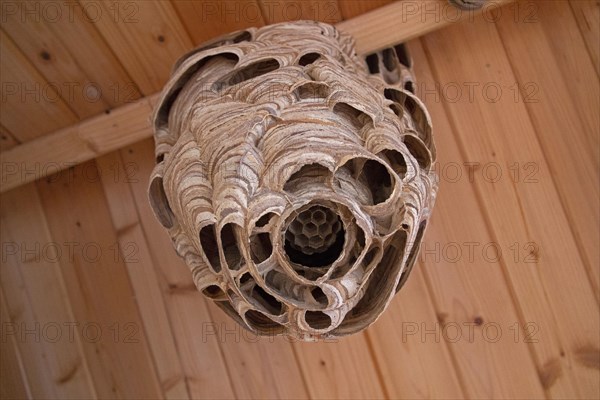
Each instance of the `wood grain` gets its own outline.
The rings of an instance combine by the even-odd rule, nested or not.
[[[600,7],[597,1],[593,0],[570,0],[569,3],[571,7],[582,35],[584,39],[591,59],[597,73],[600,75]]]
[[[474,16],[484,11],[490,13],[494,7],[498,7],[509,4],[512,0],[501,0],[492,2],[482,10],[473,12],[460,12],[453,8],[444,0],[425,0],[421,1],[397,1],[369,12],[358,17],[340,22],[336,27],[340,30],[351,34],[356,40],[356,47],[359,54],[364,54],[392,46],[397,43],[409,40],[453,23],[466,20],[470,21]]]
[[[17,46],[4,32],[0,29],[0,71],[2,78],[2,106],[0,110],[0,123],[13,134],[18,141],[23,142],[37,138],[56,130],[75,123],[78,119],[76,115],[64,101],[53,85],[46,81],[34,66],[27,59]]]
[[[339,22],[342,18],[338,4],[338,0],[325,1],[313,0],[305,0],[301,1],[293,0],[283,0],[277,1],[259,0],[263,18],[266,24],[271,24],[289,21],[310,20],[314,20],[331,24]]]
[[[68,324],[75,323],[70,303],[65,290],[61,274],[61,267],[66,257],[65,247],[51,238],[35,185],[26,185],[2,198],[2,235],[4,246],[2,285],[8,296],[7,307],[13,315],[17,315],[24,306],[14,302],[20,298],[13,295],[13,286],[22,288],[29,304],[33,319],[17,327],[20,348],[29,347],[35,343],[41,346],[45,363],[45,368],[37,364],[38,371],[27,372],[45,376],[52,382],[54,391],[57,396],[64,397],[72,396],[84,398],[94,397],[96,392],[92,385],[85,357],[81,352],[81,335],[79,329],[68,332]],[[32,233],[28,227],[37,226]],[[25,333],[27,328],[31,333],[28,337]],[[34,385],[31,394],[36,392]],[[33,377],[30,382],[36,384]]]
[[[567,84],[564,96],[569,96],[567,101],[574,104],[581,111],[576,114],[583,126],[583,135],[589,146],[588,152],[596,159],[596,164],[600,169],[600,121],[594,113],[600,106],[600,86],[598,82],[598,75],[591,63],[582,56],[585,52],[586,47],[580,31],[577,27],[566,3],[562,2],[547,1],[540,4],[537,23],[529,24],[522,24],[527,29],[535,30],[537,35],[542,31],[547,40],[543,47],[544,51],[549,48],[556,58],[558,68],[561,72],[563,78]],[[532,39],[536,41],[538,37],[531,34]]]
[[[556,379],[542,381],[544,388],[555,396],[565,396],[568,392],[583,397],[597,397],[599,388],[598,372],[569,361],[583,343],[597,343],[598,319],[587,319],[598,312],[598,305],[575,241],[570,231],[563,228],[569,225],[526,107],[507,96],[492,102],[483,98],[476,102],[469,101],[469,96],[463,96],[450,106],[446,104],[446,110],[452,123],[465,158],[485,165],[497,161],[505,177],[499,180],[495,174],[490,179],[473,181],[489,224],[494,227],[493,241],[505,246],[515,244],[524,250],[528,266],[519,265],[522,258],[505,257],[505,270],[526,322],[535,323],[543,337],[534,348],[538,371],[546,371],[548,365],[560,364],[562,372]],[[516,80],[506,54],[492,49],[502,47],[495,25],[479,18],[471,25],[458,25],[445,31],[443,35],[435,33],[424,38],[425,47],[437,81],[443,86],[451,82],[472,82],[469,74],[478,74],[481,84],[491,82],[509,88]],[[508,168],[515,163],[533,162],[539,169],[536,182],[515,182],[510,176]],[[572,329],[579,321],[587,321],[585,330]],[[454,55],[462,53],[471,55],[468,63]],[[519,132],[512,140],[505,140],[507,132]],[[469,28],[478,30],[477,36],[469,35]],[[470,132],[485,132],[474,137]]]
[[[591,278],[596,298],[600,300],[600,269],[600,254],[596,244],[600,242],[600,231],[589,220],[600,221],[600,212],[597,201],[600,191],[597,185],[588,186],[588,182],[599,180],[600,149],[597,140],[600,124],[598,118],[581,118],[592,112],[592,107],[600,108],[600,89],[590,64],[568,60],[585,52],[585,45],[577,30],[572,29],[576,24],[569,12],[568,4],[559,2],[546,2],[540,8],[537,22],[515,24],[511,16],[505,16],[498,21],[497,26],[519,86],[519,102],[525,106],[537,133],[538,139],[562,203],[567,213],[569,227],[573,232],[584,263]],[[535,56],[516,62],[518,55],[524,53],[529,47],[518,38],[527,36],[536,43]],[[561,46],[556,43],[559,37],[570,37],[569,46]],[[535,59],[554,60],[541,69]],[[582,105],[578,99],[585,97],[589,99],[585,110],[578,108]],[[564,134],[570,131],[579,131],[580,135]],[[566,69],[560,64],[568,64]]]
[[[207,301],[207,305],[211,318],[211,325],[205,325],[204,332],[217,338],[226,364],[236,398],[287,399],[308,398],[309,389],[303,378],[305,373],[297,361],[289,339],[278,337],[261,337],[242,328],[213,303]]]
[[[126,264],[128,273],[139,308],[152,353],[158,376],[160,380],[163,394],[166,398],[173,399],[189,398],[179,356],[171,329],[157,275],[144,234],[137,218],[137,212],[129,184],[137,178],[129,177],[132,168],[124,166],[121,160],[119,152],[113,152],[95,160],[99,173],[117,236],[121,256]]]
[[[121,2],[86,0],[79,0],[89,14],[94,10],[100,10],[97,17],[88,14],[89,19],[94,19],[95,25],[104,39],[118,58],[143,95],[148,95],[156,92],[163,86],[167,79],[172,66],[181,55],[192,48],[192,43],[187,33],[170,2],[157,0]]]
[[[344,20],[350,19],[388,4],[394,0],[373,0],[369,1],[353,0],[338,0],[338,6],[340,10],[341,15]]]
[[[200,2],[192,0],[179,0],[172,2],[173,6],[191,38],[195,46],[199,46],[204,42],[223,34],[255,26],[256,27],[263,26],[265,22],[258,0],[241,0],[225,2]]]
[[[19,143],[9,131],[4,126],[0,125],[0,153],[10,149],[18,145]]]
[[[27,1],[18,5],[33,12],[25,17],[19,12],[4,12],[3,28],[31,63],[35,65],[46,81],[53,83],[61,97],[77,115],[81,119],[93,116],[118,105],[133,101],[140,96],[137,88],[95,28],[91,21],[84,18],[82,7],[72,3],[57,3],[42,8],[39,2]],[[36,8],[41,16],[35,13]]]
[[[116,150],[129,143],[151,136],[151,131],[148,121],[148,116],[152,109],[155,96],[150,96],[102,115],[83,121],[26,144],[17,146],[1,153],[0,160],[2,167],[2,178],[0,184],[0,190],[4,191],[66,169],[85,161],[92,159],[108,152]]]
[[[469,375],[456,367],[446,339],[442,334],[443,329],[438,319],[438,313],[432,301],[432,295],[425,282],[423,269],[430,265],[415,265],[410,278],[385,313],[370,329],[365,332],[371,347],[389,398],[421,398],[434,399],[463,398],[465,391],[461,383],[461,375]]]
[[[0,397],[4,399],[20,399],[31,398],[28,382],[27,382],[22,359],[16,343],[18,339],[6,336],[0,342]],[[6,307],[6,300],[0,287],[0,322],[4,330],[13,323],[9,318],[9,313]]]
[[[438,333],[445,333],[449,340],[448,345],[465,388],[467,397],[480,398],[507,398],[521,395],[534,398],[544,397],[542,385],[529,377],[536,374],[536,368],[527,344],[523,340],[515,341],[509,330],[523,325],[519,311],[503,273],[503,261],[488,256],[486,249],[497,246],[507,252],[511,243],[494,242],[492,230],[486,223],[486,217],[477,199],[475,180],[481,180],[481,176],[475,174],[473,160],[464,156],[455,140],[457,133],[446,112],[442,89],[436,83],[436,79],[419,39],[409,43],[415,64],[420,66],[417,75],[417,88],[436,122],[437,132],[445,132],[437,140],[437,145],[444,151],[440,152],[436,170],[440,173],[440,189],[444,194],[437,202],[430,230],[421,248],[422,272],[431,291],[431,296],[436,306],[437,318],[428,320],[439,323]],[[486,366],[491,360],[504,374],[485,374]],[[504,334],[495,341],[487,340],[495,328],[500,326]],[[496,284],[489,285],[490,280]]]
[[[323,341],[316,343],[294,342],[293,344],[301,367],[304,372],[307,385],[311,398],[376,399],[387,398],[386,391],[379,378],[376,366],[371,356],[365,335],[363,333],[353,336]],[[327,382],[336,382],[331,385]]]
[[[96,201],[105,198],[95,163],[91,162],[74,168],[71,175],[62,174],[53,181],[41,181],[37,184],[52,238],[59,243],[73,243],[73,256],[62,262],[63,275],[75,317],[82,324],[92,324],[101,335],[97,340],[91,330],[82,346],[86,357],[95,360],[90,363],[92,377],[99,397],[108,398],[138,396],[149,398],[159,398],[161,391],[139,310],[131,294],[131,285],[124,261],[120,255],[118,242],[105,201]],[[96,204],[92,209],[88,204]]]

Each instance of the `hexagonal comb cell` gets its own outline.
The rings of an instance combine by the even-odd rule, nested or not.
[[[314,206],[301,212],[292,222],[286,232],[286,239],[293,248],[307,255],[311,255],[324,252],[335,242],[337,234],[341,231],[341,222],[338,216],[331,209],[321,206]]]

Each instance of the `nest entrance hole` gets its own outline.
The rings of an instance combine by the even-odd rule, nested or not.
[[[340,255],[343,249],[345,240],[345,233],[341,219],[338,214],[331,209],[321,205],[315,205],[300,212],[288,226],[285,235],[285,251],[291,262],[308,267],[323,267],[332,264]]]

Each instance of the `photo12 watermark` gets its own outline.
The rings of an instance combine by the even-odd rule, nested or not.
[[[541,252],[540,247],[537,243],[532,241],[503,244],[493,241],[482,242],[480,241],[451,241],[445,242],[425,240],[421,243],[419,255],[419,260],[426,265],[431,266],[437,264],[472,264],[481,265],[506,263],[511,265],[524,264],[538,264],[541,260]]]
[[[505,161],[501,162],[491,161],[449,161],[445,162],[436,162],[432,164],[433,169],[442,182],[453,184],[464,182],[472,183],[479,182],[494,184],[503,181],[509,181],[515,184],[537,184],[540,180],[540,164],[536,161]]]
[[[534,322],[527,322],[525,323],[515,322],[508,324],[491,321],[487,322],[483,321],[479,316],[473,321],[454,322],[450,321],[428,323],[426,322],[413,322],[405,321],[401,323],[401,337],[402,343],[418,342],[419,343],[439,343],[443,341],[450,343],[454,343],[462,341],[469,343],[481,342],[488,343],[496,343],[504,339],[516,343],[538,343],[540,329],[538,324]]]
[[[91,321],[82,322],[76,321],[46,322],[34,321],[36,322],[3,322],[0,326],[0,340],[3,344],[12,339],[22,343],[73,343],[79,338],[82,342],[90,343],[111,342],[116,343],[135,344],[140,342],[140,328],[138,324],[133,322],[112,322],[108,324]]]
[[[523,82],[499,82],[491,81],[455,81],[440,83],[442,82],[416,82],[414,85],[415,90],[423,102],[427,104],[444,102],[453,104],[458,103],[475,103],[479,102],[492,103],[498,103],[503,100],[515,103],[540,103],[540,85],[536,82],[531,81]]]
[[[52,183],[59,182],[68,184],[72,184],[76,182],[91,183],[96,183],[101,182],[137,184],[143,179],[140,174],[140,166],[135,162],[113,163],[101,166],[96,163],[79,164],[75,162],[40,162],[36,161],[26,162],[17,162],[5,161],[0,164],[0,181],[3,185],[10,181],[28,182],[44,178],[47,183]]]
[[[28,242],[2,241],[1,246],[1,251],[2,263],[35,264],[45,263],[56,264],[63,262],[68,263],[73,263],[79,261],[88,264],[96,264],[104,262],[111,263],[117,263],[124,262],[128,264],[139,263],[139,245],[134,241],[125,242],[101,243],[93,241],[81,242],[72,241],[58,242],[54,241],[48,242],[40,242],[36,241]]]
[[[224,322],[217,322],[207,321],[202,323],[202,329],[198,338],[203,343],[208,343],[214,341],[221,343],[256,343],[260,341],[265,341],[271,343],[280,340],[291,343],[298,342],[303,342],[303,340],[297,338],[289,335],[280,335],[281,330],[264,328],[260,334],[251,331],[232,321]],[[340,338],[330,337],[322,337],[311,341],[330,343],[337,343]]]
[[[134,82],[111,82],[102,84],[98,82],[88,81],[81,82],[77,81],[68,81],[56,82],[52,81],[42,82],[16,81],[2,80],[1,85],[1,102],[21,103],[26,104],[37,103],[48,104],[65,102],[69,104],[73,104],[78,102],[87,103],[118,104],[124,104],[134,102],[140,98],[139,89]],[[49,61],[52,56],[43,50],[41,57]]]
[[[472,22],[479,17],[484,21],[490,23],[495,23],[504,18],[514,23],[520,23],[524,24],[535,23],[539,22],[539,4],[535,1],[531,1],[515,2],[509,5],[505,2],[494,0],[490,0],[483,3],[481,8],[462,9],[452,4],[448,1],[444,2],[433,2],[418,0],[405,0],[398,2],[401,8],[400,19],[402,23],[407,23],[413,21],[424,23],[428,21],[438,23],[444,22],[449,23],[461,21],[466,22]]]
[[[75,23],[80,21],[95,24],[104,20],[108,22],[129,24],[140,23],[140,7],[145,2],[135,1],[89,1],[81,2],[74,0],[67,0],[11,1],[0,1],[0,21],[4,24],[12,20],[21,23]]]

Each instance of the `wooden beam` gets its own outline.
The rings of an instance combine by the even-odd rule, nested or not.
[[[350,33],[356,40],[357,51],[361,54],[377,51],[420,36],[453,23],[467,20],[472,21],[476,15],[483,13],[491,20],[497,18],[491,11],[498,7],[512,2],[514,0],[489,0],[482,9],[469,11],[457,9],[446,0],[406,0],[395,2],[348,20],[335,24],[339,30]]]
[[[158,97],[157,93],[127,105],[119,107],[111,112],[91,118],[19,145],[0,154],[1,175],[0,180],[0,192],[4,192],[35,180],[69,168],[77,164],[97,157],[152,135],[149,119],[154,103]],[[474,14],[481,12],[489,13],[491,9],[508,3],[513,0],[492,0],[479,12],[455,10],[444,0],[423,0],[421,1],[399,1],[337,24],[339,30],[352,34],[356,39],[358,52],[363,54],[375,51],[410,39],[459,21],[473,18]]]
[[[153,108],[154,102],[158,100],[158,93],[141,99],[135,102],[118,108],[110,112],[85,120],[66,128],[14,147],[0,154],[1,176],[0,192],[4,192],[35,180],[54,174],[132,143],[151,136],[152,132],[149,122],[149,117]]]

